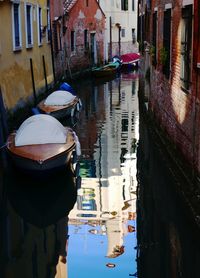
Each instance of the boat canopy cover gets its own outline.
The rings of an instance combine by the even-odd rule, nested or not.
[[[73,101],[74,100],[76,96],[72,95],[69,91],[57,90],[59,91],[56,91],[50,94],[46,99],[44,103],[44,105],[54,106],[55,105],[66,105]]]
[[[129,53],[121,55],[121,58],[120,56],[122,63],[127,64],[131,63],[136,62],[139,60],[140,60],[141,57],[139,53]]]
[[[65,143],[66,141],[67,133],[67,129],[56,119],[52,116],[44,114],[38,114],[30,117],[23,122],[17,131],[15,138],[15,146],[35,145],[37,144],[58,143]]]

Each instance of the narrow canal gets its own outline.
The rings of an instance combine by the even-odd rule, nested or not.
[[[73,172],[69,169],[60,172],[48,178],[40,180],[23,175],[9,164],[0,172],[0,277],[45,278],[53,277],[62,278],[106,277],[175,278],[182,277],[191,278],[200,277],[198,262],[200,258],[200,243],[197,230],[180,195],[175,191],[177,180],[170,170],[171,165],[164,159],[164,153],[140,115],[138,102],[139,75],[135,72],[122,74],[114,80],[106,81],[85,81],[74,85],[82,101],[83,106],[78,118],[72,125],[80,141],[82,153],[79,161],[80,169],[78,178],[74,176]]]

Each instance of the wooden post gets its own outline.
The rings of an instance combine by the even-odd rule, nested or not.
[[[3,101],[2,92],[0,87],[0,123],[2,131],[1,134],[2,132],[2,139],[5,143],[5,140],[8,134],[8,130],[7,121],[6,112]],[[0,144],[2,143],[0,140]]]
[[[42,59],[43,59],[43,63],[44,75],[45,81],[46,93],[48,91],[48,87],[47,78],[46,71],[45,58],[43,54]]]
[[[6,113],[5,107],[3,101],[2,93],[1,90],[1,86],[0,89],[0,157],[4,168],[7,164],[5,148],[4,147],[6,140],[6,139],[8,135],[8,127]]]
[[[36,96],[35,83],[34,76],[33,67],[32,58],[30,58],[30,63],[31,71],[32,83],[33,89],[34,101],[34,105],[38,104],[36,102],[37,97],[36,99]]]

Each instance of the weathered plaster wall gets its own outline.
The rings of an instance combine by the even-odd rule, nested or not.
[[[90,2],[89,0],[89,6],[87,7],[84,1],[79,0],[74,6],[71,10],[69,14],[69,19],[67,23],[67,43],[66,41],[68,55],[69,59],[69,63],[72,70],[78,70],[86,68],[90,66],[92,61],[91,60],[91,38],[92,34],[95,34],[96,45],[97,49],[97,63],[102,63],[104,60],[104,45],[105,23],[105,17],[98,4],[96,1]],[[72,52],[70,48],[71,36],[71,31],[75,31],[75,51]],[[89,49],[85,49],[84,44],[84,30],[88,29],[88,37]]]
[[[21,105],[26,101],[33,96],[33,90],[30,65],[30,60],[32,58],[36,92],[42,91],[45,87],[45,83],[43,63],[43,57],[44,55],[48,82],[51,83],[53,79],[51,56],[51,50],[50,45],[47,41],[46,35],[43,36],[41,46],[38,45],[37,22],[37,5],[32,0],[33,6],[33,47],[29,49],[26,48],[25,27],[25,20],[24,13],[25,9],[24,5],[25,1],[20,1],[21,20],[22,42],[22,49],[18,51],[13,51],[12,12],[12,1],[4,1],[0,3],[0,35],[1,33],[0,42],[0,84],[5,104],[8,109],[13,108],[17,105]],[[38,1],[38,3],[42,9],[42,24],[47,26],[46,5],[46,1]]]

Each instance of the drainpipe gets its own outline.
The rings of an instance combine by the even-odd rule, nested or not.
[[[112,19],[110,15],[110,62],[112,59]]]
[[[121,55],[121,25],[118,23],[116,23],[116,25],[118,28],[118,45],[119,53],[118,53],[120,57]]]

